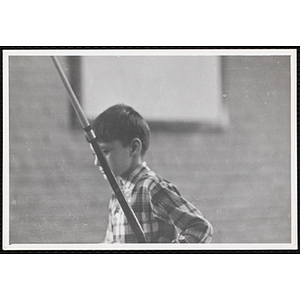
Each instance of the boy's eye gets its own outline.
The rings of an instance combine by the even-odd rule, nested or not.
[[[101,149],[104,154],[106,155],[110,152],[109,151],[108,149]]]

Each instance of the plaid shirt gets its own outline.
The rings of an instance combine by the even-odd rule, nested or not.
[[[145,233],[148,242],[153,243],[210,243],[213,231],[211,224],[206,220],[197,208],[180,196],[179,192],[175,186],[154,173],[144,164],[140,164],[129,176],[126,181],[121,182],[121,188],[127,201],[132,208],[138,219]],[[118,202],[117,198],[113,195],[110,201],[109,208],[109,221],[104,243],[137,243],[137,240],[129,224],[125,215]]]

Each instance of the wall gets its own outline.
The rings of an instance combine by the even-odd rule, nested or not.
[[[290,99],[290,57],[267,56],[263,57],[224,57],[223,66],[226,106],[230,116],[230,125],[225,131],[213,132],[193,131],[194,132],[159,131],[153,132],[147,160],[150,167],[176,184],[183,195],[197,206],[212,223],[215,231],[212,243],[289,243],[291,239],[291,212]],[[64,88],[49,57],[37,56],[15,56],[10,58],[9,79],[9,132],[10,136],[9,155],[10,171],[9,218],[10,224],[9,231],[11,243],[100,243],[104,237],[107,221],[108,199],[110,195],[110,189],[98,171],[93,165],[93,156],[81,130],[69,128],[69,116],[71,111]]]

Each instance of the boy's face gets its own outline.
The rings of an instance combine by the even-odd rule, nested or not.
[[[125,147],[120,141],[116,140],[116,141],[105,143],[99,143],[101,149],[106,159],[111,170],[116,177],[126,178],[129,173],[131,172],[132,168],[132,163],[131,146]],[[96,155],[95,156],[95,165],[99,167],[100,170],[103,174],[106,179],[106,177]]]

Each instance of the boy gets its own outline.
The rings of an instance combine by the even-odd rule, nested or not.
[[[149,145],[150,130],[145,120],[131,107],[121,104],[110,107],[102,113],[93,121],[92,125],[101,149],[105,156],[111,169],[119,183],[126,200],[132,208],[138,219],[144,231],[148,242],[153,243],[209,243],[212,236],[212,226],[195,207],[184,199],[174,185],[157,175],[147,167],[144,158]],[[105,243],[137,243],[137,240],[114,194],[109,203],[109,221],[105,239]],[[99,162],[96,156],[95,163],[103,173]]]

